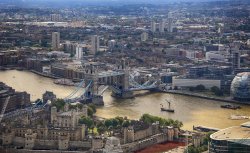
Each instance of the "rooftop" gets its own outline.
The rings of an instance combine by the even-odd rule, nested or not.
[[[240,143],[241,142],[246,142],[245,140],[248,140],[246,141],[250,142],[250,122],[246,122],[248,123],[245,123],[240,126],[235,126],[224,129],[217,132],[211,135],[210,137],[215,140],[221,140],[234,141],[234,142],[236,141]],[[239,140],[244,140],[244,141],[237,141]],[[249,144],[250,146],[250,143],[247,144]]]

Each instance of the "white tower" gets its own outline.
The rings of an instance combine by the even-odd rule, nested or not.
[[[148,33],[147,32],[143,32],[141,35],[141,41],[145,42],[146,41],[148,40]]]
[[[152,32],[156,32],[156,23],[157,22],[153,21],[151,23],[151,30]]]

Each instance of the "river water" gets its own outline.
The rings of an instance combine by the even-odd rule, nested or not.
[[[104,93],[104,106],[97,109],[97,115],[102,117],[107,118],[119,116],[126,116],[132,119],[138,119],[142,114],[147,113],[167,118],[177,119],[183,122],[184,126],[183,129],[191,130],[193,125],[202,125],[211,127],[222,128],[241,124],[250,120],[231,120],[227,118],[232,114],[238,114],[250,116],[250,106],[241,105],[243,109],[235,110],[223,109],[219,106],[227,103],[197,98],[179,95],[175,95],[166,93],[151,93],[146,91],[140,92],[136,92],[137,97],[133,99],[116,99],[110,96],[110,92],[108,91]],[[63,98],[70,94],[76,87],[72,87],[59,85],[54,84],[52,79],[40,76],[31,72],[25,71],[9,70],[7,71],[0,71],[0,81],[5,83],[18,91],[26,91],[31,94],[31,100],[35,100],[42,97],[42,94],[46,91],[52,91],[56,94],[58,98]],[[175,113],[160,112],[160,104],[167,106],[165,99],[168,99],[171,103],[172,107],[175,109]]]

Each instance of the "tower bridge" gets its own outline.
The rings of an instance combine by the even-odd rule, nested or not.
[[[119,98],[133,98],[133,91],[144,90],[150,90],[157,89],[160,83],[160,80],[149,80],[143,84],[140,84],[135,81],[134,78],[133,74],[129,74],[129,70],[125,67],[125,63],[126,62],[122,61],[122,65],[115,70],[103,71],[99,71],[98,66],[92,64],[84,65],[85,71],[85,79],[79,84],[83,86],[79,87],[68,96],[64,99],[64,100],[68,102],[85,101],[89,101],[95,104],[99,105],[103,105],[103,93],[109,88],[112,92],[112,96]],[[81,94],[79,94],[79,91],[82,91]]]

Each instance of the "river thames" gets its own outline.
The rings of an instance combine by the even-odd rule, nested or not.
[[[110,96],[111,95],[110,91],[104,92],[104,106],[97,109],[96,115],[101,117],[108,118],[119,116],[126,116],[131,119],[138,119],[142,114],[147,113],[154,115],[160,116],[164,118],[169,118],[176,119],[182,121],[184,125],[183,129],[191,130],[194,125],[201,125],[218,128],[225,128],[231,126],[238,125],[245,122],[250,120],[231,120],[227,118],[232,114],[238,114],[243,115],[250,116],[250,106],[242,105],[242,109],[238,110],[221,109],[219,105],[226,104],[225,102],[221,102],[186,96],[169,94],[167,93],[151,93],[146,91],[140,92],[136,92],[136,97],[132,99],[116,99]],[[32,101],[42,97],[42,94],[46,91],[52,91],[56,94],[58,98],[63,98],[70,94],[76,87],[72,87],[59,85],[54,84],[52,79],[40,76],[31,72],[25,71],[9,70],[7,71],[0,71],[0,81],[5,83],[13,88],[18,91],[27,91],[31,96]],[[160,112],[160,104],[167,106],[165,99],[171,101],[172,106],[175,110],[175,113]]]

